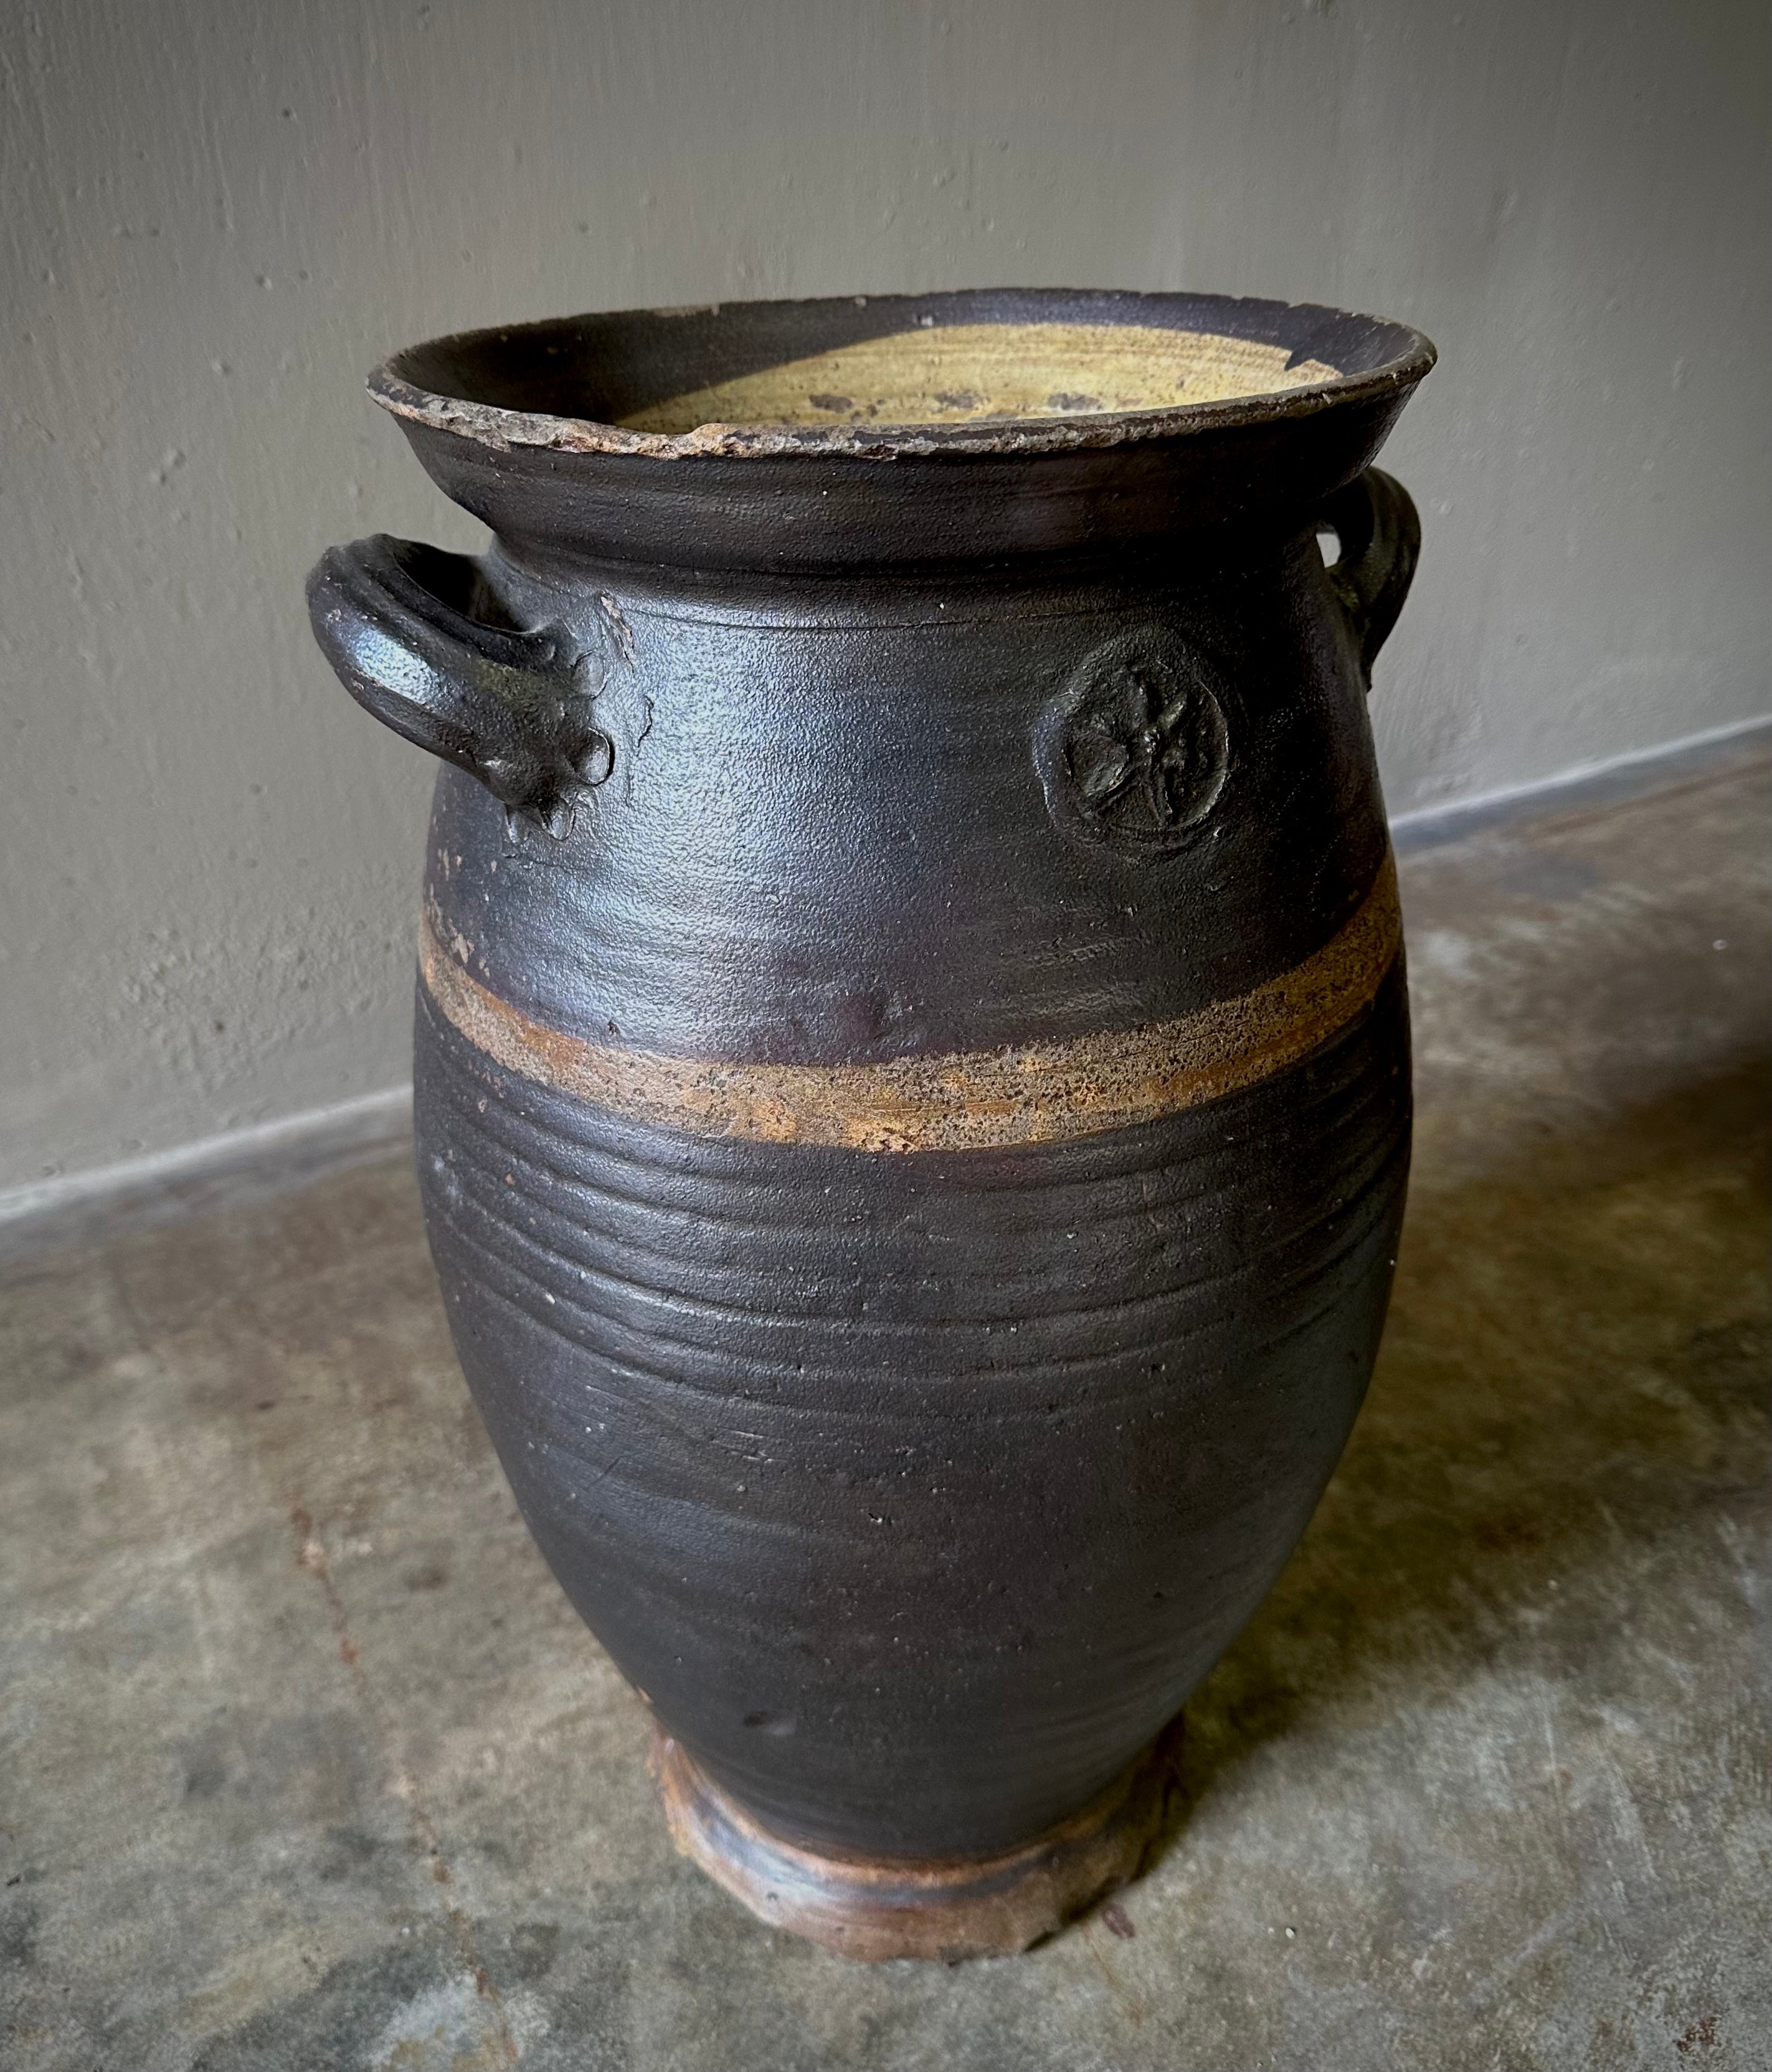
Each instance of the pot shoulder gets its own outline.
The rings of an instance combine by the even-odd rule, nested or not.
[[[614,767],[562,839],[507,816],[472,779],[446,769],[437,788],[426,890],[430,933],[475,984],[543,1027],[670,1055],[745,1061],[861,1062],[1067,1038],[1174,1018],[1257,989],[1305,961],[1343,929],[1380,874],[1387,844],[1359,670],[1308,536],[1158,580],[1011,590],[890,586],[697,597],[502,574],[516,613],[562,623],[581,652]]]

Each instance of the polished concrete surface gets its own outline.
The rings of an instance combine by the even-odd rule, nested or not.
[[[1315,1523],[1270,1599],[1188,1708],[1183,1812],[1157,1867],[1107,1909],[1020,1959],[856,1967],[762,1927],[672,1852],[646,1780],[643,1711],[562,1600],[525,1536],[454,1366],[401,1157],[14,1263],[0,1281],[0,2052],[6,2072],[632,2067],[672,2072],[1288,2067],[1313,2071],[1772,2066],[1772,1828],[1756,1617],[1766,1588],[1767,758],[1744,749],[1633,800],[1577,796],[1404,856],[1421,1110],[1412,1207],[1390,1327],[1368,1407]]]

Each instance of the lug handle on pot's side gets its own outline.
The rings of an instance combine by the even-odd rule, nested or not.
[[[483,616],[490,603],[479,566],[471,558],[380,534],[327,551],[308,578],[310,615],[317,641],[347,689],[364,708],[405,738],[477,778],[505,807],[508,816],[531,818],[557,839],[569,833],[576,806],[612,772],[615,743],[590,721],[593,692],[565,635],[557,630],[524,631]]]
[[[1338,559],[1327,570],[1331,587],[1353,625],[1369,690],[1372,662],[1396,623],[1412,581],[1420,553],[1420,530],[1417,512],[1407,491],[1391,475],[1370,467],[1330,498],[1319,515],[1319,527],[1334,531],[1339,546]]]

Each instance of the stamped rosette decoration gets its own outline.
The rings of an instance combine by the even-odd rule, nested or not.
[[[1046,714],[1036,742],[1037,759],[1050,810],[1060,827],[1082,840],[1138,853],[1168,853],[1186,843],[1208,818],[1223,787],[1229,765],[1229,741],[1224,709],[1198,663],[1167,635],[1154,630],[1134,631],[1106,643],[1089,656]]]

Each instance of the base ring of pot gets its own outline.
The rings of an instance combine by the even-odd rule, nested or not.
[[[649,1765],[676,1847],[754,1914],[769,1924],[863,1962],[911,1958],[951,1962],[969,1957],[1014,1955],[1050,1934],[1145,1869],[1161,1836],[1176,1784],[1182,1724],[1179,1716],[1110,1786],[1081,1810],[1026,1844],[988,1858],[890,1859],[816,1852],[775,1836],[708,1778],[677,1741],[656,1726]]]

